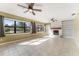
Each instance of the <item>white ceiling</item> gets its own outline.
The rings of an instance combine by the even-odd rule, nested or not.
[[[52,18],[56,18],[58,20],[64,20],[73,19],[73,16],[70,14],[74,13],[78,13],[79,8],[79,4],[75,3],[38,3],[43,6],[37,6],[33,8],[38,8],[42,9],[42,12],[36,12],[36,16],[35,16],[30,13],[22,13],[26,10],[16,5],[16,3],[0,3],[0,11],[6,12],[16,15],[28,18],[36,20],[43,22],[50,22],[48,21]]]

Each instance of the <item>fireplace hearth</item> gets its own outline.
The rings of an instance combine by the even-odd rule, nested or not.
[[[55,35],[59,35],[59,30],[53,30],[53,34]]]

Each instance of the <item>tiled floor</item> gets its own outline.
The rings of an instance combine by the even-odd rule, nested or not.
[[[79,55],[79,50],[75,43],[73,39],[65,39],[57,37],[53,37],[45,36],[44,37],[35,39],[29,41],[25,41],[14,43],[7,44],[3,45],[0,46],[0,55],[3,56],[67,56],[65,55],[69,56],[71,55],[71,56],[75,55]]]

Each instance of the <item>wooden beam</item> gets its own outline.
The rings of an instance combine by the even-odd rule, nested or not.
[[[31,22],[32,26],[32,33],[36,33],[36,23],[35,22]]]
[[[4,37],[5,36],[4,32],[4,28],[3,23],[4,17],[0,15],[0,37]]]
[[[14,21],[14,33],[16,33],[16,21]]]

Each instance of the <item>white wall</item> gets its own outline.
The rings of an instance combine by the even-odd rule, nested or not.
[[[56,22],[51,22],[51,28],[61,27],[62,25],[61,21],[54,21]]]
[[[76,14],[74,21],[74,26],[75,34],[74,32],[75,36],[75,41],[79,49],[79,14]]]
[[[46,32],[49,36],[53,35],[50,24],[47,24],[46,27]]]

